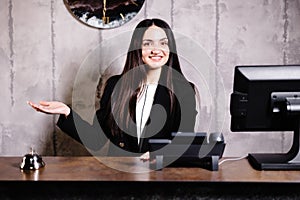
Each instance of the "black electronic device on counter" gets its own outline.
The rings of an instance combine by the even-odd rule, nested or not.
[[[176,132],[172,134],[173,138],[172,140],[164,139],[149,139],[150,149],[150,159],[151,167],[157,170],[170,166],[175,167],[199,167],[214,171],[218,171],[218,161],[222,156],[224,151],[225,145],[224,138],[222,133],[212,133],[208,135],[204,132]]]
[[[255,65],[251,66],[236,66],[234,76],[233,92],[231,95],[230,107],[231,119],[231,130],[240,132],[245,131],[249,132],[260,131],[267,131],[273,134],[278,134],[279,139],[281,135],[275,132],[288,131],[293,131],[293,143],[289,151],[285,153],[249,153],[248,159],[253,168],[260,170],[300,170],[300,82],[300,65]]]

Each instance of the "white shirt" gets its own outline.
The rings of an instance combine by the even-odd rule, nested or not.
[[[155,92],[156,92],[157,84],[146,84],[143,92],[139,98],[137,99],[136,108],[136,119],[137,131],[138,145],[140,142],[140,138],[146,123],[150,115],[151,110],[153,103]]]

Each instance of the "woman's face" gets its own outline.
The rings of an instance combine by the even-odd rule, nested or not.
[[[142,59],[144,63],[148,65],[150,69],[156,69],[160,68],[167,63],[167,62],[169,58],[169,52],[168,39],[166,34],[164,30],[158,26],[152,25],[145,31],[142,42]]]

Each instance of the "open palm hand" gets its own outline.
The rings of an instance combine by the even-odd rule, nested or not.
[[[34,103],[30,101],[26,102],[33,108],[38,111],[41,112],[49,114],[63,114],[66,116],[68,116],[70,112],[70,108],[65,104],[61,102],[55,101],[40,101],[39,104]]]

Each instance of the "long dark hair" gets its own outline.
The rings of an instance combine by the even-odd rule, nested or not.
[[[113,116],[110,116],[109,122],[111,129],[113,135],[117,135],[121,133],[120,128],[121,127],[123,131],[128,130],[129,125],[132,120],[134,121],[136,101],[137,96],[146,80],[147,67],[145,65],[142,59],[142,52],[141,48],[142,44],[142,40],[145,32],[150,26],[154,25],[163,29],[167,35],[169,50],[170,48],[169,58],[165,66],[163,67],[161,75],[165,81],[164,80],[164,84],[169,90],[171,106],[170,110],[172,111],[174,104],[175,100],[175,96],[172,91],[173,89],[173,75],[172,71],[175,70],[179,73],[182,74],[177,53],[175,40],[174,35],[171,29],[167,23],[162,20],[158,19],[145,19],[138,24],[135,29],[133,33],[128,52],[124,68],[121,74],[120,82],[114,91],[114,100],[111,100],[111,112]]]

